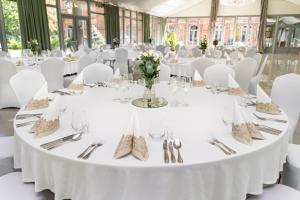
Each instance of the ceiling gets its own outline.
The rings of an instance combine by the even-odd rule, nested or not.
[[[171,16],[176,13],[181,11],[192,7],[202,2],[204,0],[114,0],[112,1],[116,2],[122,7],[143,12],[146,12],[157,16],[168,17],[166,16]],[[300,5],[300,0],[281,0],[284,1],[288,1],[295,4]]]

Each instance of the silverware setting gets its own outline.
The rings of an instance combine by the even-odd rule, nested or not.
[[[23,127],[34,124],[36,121],[30,121],[26,122],[17,124],[16,125],[17,128]]]
[[[99,147],[103,145],[103,142],[95,142],[97,143],[93,143],[90,147],[91,148],[86,149],[86,151],[81,154],[83,155],[79,158],[85,159],[83,160],[87,160],[95,150]]]
[[[218,143],[213,140],[208,142],[210,143],[210,144],[217,147],[222,151],[223,151],[223,153],[227,155],[231,155],[232,153],[231,152],[227,150],[222,146]]]
[[[182,147],[181,141],[179,139],[175,139],[173,143],[174,148],[177,150],[178,157],[177,158],[177,162],[179,163],[183,163],[183,160],[180,152],[180,148]]]
[[[169,141],[169,144],[168,145],[170,154],[171,160],[172,163],[176,163],[176,159],[174,154],[173,141],[171,138]]]
[[[51,150],[61,146],[68,143],[78,141],[82,139],[82,134],[84,133],[80,132],[82,133],[78,133],[74,134],[58,139],[51,142],[50,142],[40,145],[40,147],[47,150]]]
[[[164,160],[165,163],[169,163],[170,161],[173,163],[183,163],[183,161],[180,151],[181,147],[182,149],[182,144],[180,140],[178,139],[173,139],[173,137],[172,133],[167,133],[167,137],[163,142]],[[177,160],[176,158],[174,150],[178,151],[177,152]],[[170,152],[170,157],[169,155]]]
[[[264,121],[272,121],[282,123],[287,123],[287,120],[277,119],[272,118],[262,117],[258,115],[255,113],[252,114],[258,119]]]
[[[53,93],[57,93],[61,95],[72,95],[73,93],[72,92],[62,91],[57,90],[52,92]]]
[[[276,135],[278,135],[282,133],[282,131],[268,126],[259,124],[257,122],[253,122],[254,124],[258,129],[258,130],[268,133]]]
[[[163,143],[164,157],[164,161],[165,163],[169,163],[168,147],[168,141],[165,139]]]
[[[16,120],[20,120],[30,118],[36,117],[39,118],[42,116],[42,113],[37,113],[33,114],[22,114],[16,115]]]
[[[221,145],[222,146],[228,151],[232,154],[236,154],[236,151],[231,148],[230,147],[226,145],[222,142],[217,139],[213,139],[213,143],[214,142]]]

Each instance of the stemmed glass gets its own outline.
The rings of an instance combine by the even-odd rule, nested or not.
[[[72,128],[77,132],[79,132],[88,133],[89,127],[89,123],[87,119],[87,116],[85,111],[74,111],[72,115]]]
[[[227,126],[231,126],[231,125],[233,122],[233,111],[231,107],[227,106],[225,106],[223,112],[222,119],[223,123]]]

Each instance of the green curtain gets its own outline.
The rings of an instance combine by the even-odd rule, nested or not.
[[[105,18],[105,22],[106,38],[106,42],[107,44],[111,44],[113,43],[113,39],[116,38],[120,39],[120,26],[119,11],[119,7],[108,4],[105,4],[104,6]]]
[[[42,50],[50,49],[50,40],[48,22],[47,10],[46,7],[45,0],[17,0],[18,8],[19,12],[20,26],[21,31],[22,43],[23,48],[28,48],[28,41],[35,39],[37,40]]]
[[[143,41],[146,43],[148,43],[150,38],[150,15],[145,13],[144,12],[142,18],[143,16]]]
[[[268,4],[268,0],[261,0],[261,7],[260,20],[260,24],[258,34],[258,51],[261,53],[263,53],[265,48],[265,36],[266,22],[267,16]]]

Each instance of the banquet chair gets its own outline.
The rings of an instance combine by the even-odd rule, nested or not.
[[[14,171],[13,160],[14,139],[14,137],[13,136],[7,136],[3,137],[0,137],[0,178],[1,176]]]
[[[41,68],[41,72],[44,76],[48,84],[49,92],[64,88],[63,84],[64,82],[64,66],[65,64],[63,60],[55,58],[50,58],[41,63],[40,68]]]
[[[156,50],[162,53],[162,55],[165,55],[165,46],[163,45],[157,45],[156,48]]]
[[[178,57],[186,58],[188,54],[187,49],[185,46],[181,46],[178,51]]]
[[[52,50],[50,53],[50,56],[53,57],[63,57],[63,54],[61,50],[57,49],[54,49],[56,50]]]
[[[235,74],[235,78],[238,83],[243,90],[243,91],[248,92],[249,85],[254,72],[255,72],[257,64],[255,59],[249,57],[244,59],[235,65],[234,64]]]
[[[245,53],[245,57],[253,57],[253,54],[254,56],[257,52],[257,49],[255,48],[251,48],[247,49],[247,51]]]
[[[18,102],[20,107],[24,106],[36,93],[45,83],[46,81],[43,75],[39,72],[33,70],[27,69],[29,70],[22,70],[10,78],[10,84],[17,97]]]
[[[246,49],[247,48],[243,46],[239,46],[241,47],[238,47],[238,51],[244,55],[245,55]]]
[[[235,77],[235,73],[233,69],[225,65],[221,64],[217,64],[207,68],[204,72],[204,82],[209,85],[217,85],[221,87],[228,87],[228,75],[230,75],[233,77]]]
[[[300,192],[294,189],[284,185],[280,184],[274,184],[276,185],[269,186],[264,188],[263,193],[264,194],[258,195],[252,195],[245,199],[248,200],[299,200],[300,198]]]
[[[266,55],[264,58],[263,62],[262,62],[261,66],[256,65],[256,71],[257,70],[259,71],[255,73],[255,74],[251,79],[248,91],[249,91],[250,94],[256,95],[257,85],[258,84],[267,63],[269,55]],[[257,69],[257,67],[258,67],[260,68]]]
[[[177,53],[178,53],[180,46],[178,43],[175,47],[176,54]]]
[[[15,64],[9,61],[4,59],[0,59],[0,66],[1,64],[0,71],[0,109],[3,108],[12,107],[16,107],[20,106],[18,104],[17,98],[9,83],[10,78],[15,74],[17,73],[17,70]]]
[[[257,64],[256,70],[255,73],[256,74],[259,69],[260,65],[261,67],[262,55],[259,53],[257,53],[253,55],[252,58],[256,60]]]
[[[128,50],[123,48],[117,48],[115,52],[116,60],[114,64],[114,69],[115,71],[118,67],[119,69],[121,74],[128,74],[128,67],[129,69],[128,62]]]
[[[201,57],[202,55],[202,51],[198,48],[200,47],[195,47],[192,49],[192,53],[193,57]]]
[[[44,191],[36,193],[34,188],[34,184],[32,183],[23,183],[22,180],[22,176],[21,172],[13,172],[0,177],[0,198],[4,200],[52,200],[54,199],[54,195],[50,192],[48,191]]]
[[[239,54],[238,53],[240,52],[236,51],[232,51],[229,55],[231,61],[235,62],[239,60]]]
[[[101,63],[95,63],[88,66],[82,71],[83,75],[83,79],[85,83],[89,84],[93,84],[97,82],[104,82],[111,81],[113,77],[113,70],[108,66]]]
[[[92,51],[88,54],[88,55],[92,57],[93,59],[94,57],[95,62],[96,62],[98,55],[98,51],[96,50]]]
[[[204,74],[204,71],[207,70],[205,69],[213,65],[214,65],[216,64],[212,61],[206,58],[200,58],[192,62],[191,66],[192,68],[192,73],[193,75],[196,69],[200,74],[203,78]]]
[[[170,66],[169,66],[165,64],[160,64],[160,66],[159,77],[160,81],[168,81],[170,80],[171,70]]]
[[[87,54],[84,50],[80,49],[74,53],[75,56],[80,58],[81,57],[85,56],[83,55],[87,55]]]
[[[3,58],[8,57],[9,53],[8,55],[8,52],[4,51],[0,51],[0,58]]]
[[[92,57],[90,55],[86,55],[84,56],[80,58],[79,57],[78,65],[78,69],[77,73],[79,73],[87,66],[92,64],[96,62],[96,60]]]
[[[286,74],[275,79],[273,85],[271,95],[272,101],[281,107],[288,117],[289,125],[288,131],[290,143],[292,143],[295,130],[298,123],[300,112],[299,104],[300,100],[300,75],[296,74]],[[300,145],[290,144],[288,149],[287,161],[284,168],[283,175],[283,184],[284,184],[299,190],[300,188]]]

